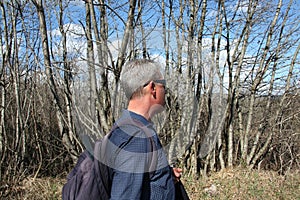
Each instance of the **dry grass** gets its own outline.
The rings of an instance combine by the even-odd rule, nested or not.
[[[203,177],[196,181],[191,177],[185,178],[185,185],[190,197],[194,200],[201,199],[219,199],[217,200],[228,199],[240,200],[249,199],[256,199],[289,200],[300,200],[300,173],[298,172],[281,176],[274,172],[266,171],[260,171],[235,168],[236,169],[226,170],[222,172],[217,172],[206,178]]]
[[[284,200],[282,199],[300,200],[300,173],[297,172],[283,176],[278,175],[274,172],[266,171],[251,171],[244,169],[235,168],[235,169],[228,170],[211,174],[209,177],[196,180],[192,177],[186,177],[182,180],[190,196],[191,200],[206,199],[232,199],[236,200],[243,199],[276,199]],[[47,178],[39,179],[27,178],[17,186],[7,187],[6,190],[1,189],[2,195],[0,199],[28,199],[32,200],[43,199],[47,199],[52,200],[57,199],[61,199],[61,190],[65,180],[57,178]]]
[[[17,184],[6,189],[6,191],[2,191],[2,193],[0,197],[0,199],[18,199],[27,200],[25,199],[32,200],[51,200],[62,199],[61,194],[62,187],[65,181],[64,179],[54,178],[35,178],[37,179],[29,178],[25,178],[21,183],[17,185]]]

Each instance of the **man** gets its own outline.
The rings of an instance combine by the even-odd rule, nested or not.
[[[144,59],[131,61],[126,64],[122,70],[121,77],[121,85],[128,99],[128,105],[127,110],[124,110],[120,119],[116,121],[115,127],[109,136],[109,141],[106,145],[105,156],[107,158],[101,161],[109,167],[109,181],[111,185],[110,195],[110,199],[117,200],[139,200],[137,199],[170,200],[175,199],[175,189],[174,184],[180,177],[181,169],[170,167],[157,134],[150,119],[156,114],[163,111],[165,103],[165,90],[166,82],[162,74],[160,65],[153,61]]]

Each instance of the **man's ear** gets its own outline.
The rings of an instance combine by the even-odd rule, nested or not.
[[[156,87],[154,82],[152,80],[149,84],[151,89],[151,94],[152,94],[155,99],[156,97]]]
[[[150,82],[151,90],[155,90],[155,83],[152,81]]]

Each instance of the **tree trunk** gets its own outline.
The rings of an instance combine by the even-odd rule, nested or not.
[[[170,16],[168,19],[169,19],[168,24],[168,28],[166,25],[165,13],[166,11],[165,7],[165,3],[163,0],[161,3],[162,23],[163,35],[163,39],[165,54],[166,59],[165,66],[165,73],[167,77],[167,79],[170,73],[170,38],[170,18],[171,20]],[[171,3],[169,10],[169,17],[170,15],[171,17],[172,9],[172,5]]]
[[[128,16],[125,29],[124,34],[121,45],[121,47],[118,53],[118,57],[116,67],[115,77],[116,81],[116,85],[118,84],[120,75],[122,68],[123,64],[125,63],[126,59],[125,54],[126,56],[126,50],[130,37],[130,35],[134,28],[133,26],[134,18],[134,13],[136,6],[136,0],[130,0],[129,2],[130,8],[129,6]]]
[[[249,155],[247,153],[248,149],[248,138],[250,133],[252,122],[253,116],[254,104],[257,88],[261,82],[263,78],[263,77],[267,71],[269,64],[270,64],[269,59],[265,62],[268,53],[270,48],[270,44],[273,36],[273,31],[277,22],[280,12],[282,4],[282,0],[280,0],[278,3],[275,15],[274,16],[273,20],[270,26],[270,30],[269,30],[265,48],[263,55],[260,61],[259,67],[256,73],[258,75],[256,75],[251,88],[251,94],[247,124],[245,132],[244,141],[244,147],[243,151],[247,154],[247,159],[244,153],[244,158],[246,158],[246,161],[247,165],[250,165],[250,163],[255,153],[260,135],[260,131],[258,131],[254,145],[252,147],[251,151]]]
[[[39,25],[42,44],[43,53],[44,59],[45,72],[46,74],[49,87],[53,96],[54,103],[56,106],[56,114],[60,133],[63,140],[63,142],[65,146],[71,154],[71,156],[74,162],[76,162],[77,158],[77,153],[72,143],[71,139],[70,139],[65,131],[65,125],[63,113],[63,109],[58,96],[58,91],[54,80],[54,76],[52,68],[51,63],[49,48],[46,22],[43,4],[43,0],[32,0],[32,1],[35,6],[37,10],[39,21]]]
[[[94,47],[94,45],[92,35],[92,13],[93,9],[92,2],[88,1],[85,6],[86,6],[86,27],[87,49],[87,61],[88,65],[89,83],[88,92],[89,90],[89,103],[88,110],[90,123],[90,127],[92,134],[93,135],[97,137],[99,133],[99,131],[102,135],[106,134],[98,127],[100,127],[99,120],[98,122],[97,110],[100,106],[99,98],[98,98],[96,74],[95,69]]]
[[[107,46],[107,23],[105,19],[105,8],[103,3],[100,8],[101,14],[101,22],[100,27],[101,25],[100,32],[98,29],[98,25],[93,4],[91,0],[89,0],[89,6],[94,33],[96,43],[100,74],[100,86],[99,91],[97,86],[96,79],[95,63],[91,63],[90,68],[91,66],[91,76],[92,90],[94,90],[95,94],[94,98],[96,103],[96,108],[99,113],[99,118],[100,126],[102,130],[103,134],[107,133],[110,129],[112,121],[111,103],[108,85],[108,81],[106,72],[108,67],[107,54],[108,51]]]

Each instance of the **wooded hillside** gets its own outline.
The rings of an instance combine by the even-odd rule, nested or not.
[[[126,100],[119,84],[120,73],[125,62],[135,58],[146,58],[159,60],[162,64],[168,87],[166,111],[154,119],[158,131],[169,157],[170,162],[180,166],[188,173],[197,176],[203,176],[212,171],[217,171],[235,166],[274,170],[282,174],[300,167],[300,58],[299,54],[300,44],[299,1],[295,0],[232,0],[228,1],[186,0],[169,1],[137,0],[124,1],[86,0],[5,0],[0,2],[1,11],[0,88],[0,178],[1,182],[17,182],[30,175],[35,177],[58,176],[70,170],[79,154],[86,147],[80,135],[85,134],[95,137],[100,137],[107,133],[122,109],[126,107]]]

